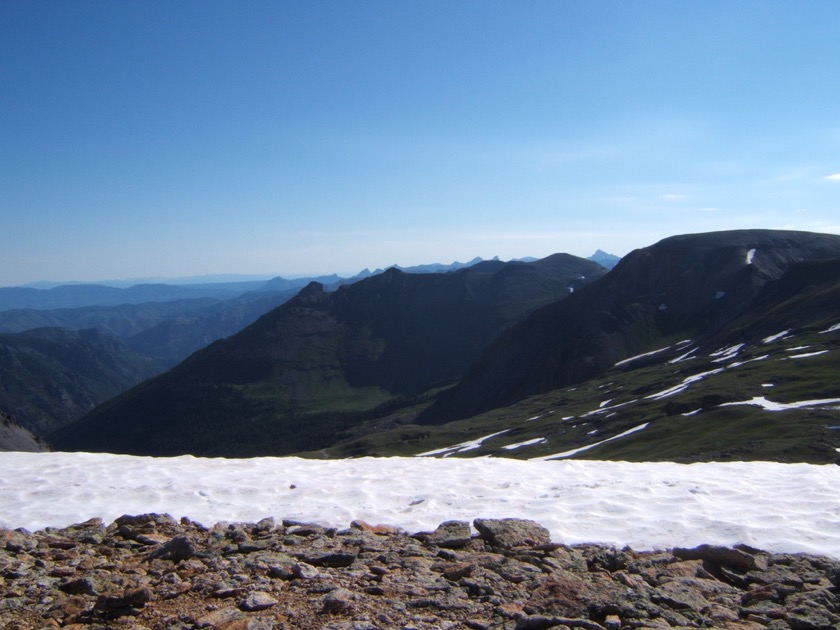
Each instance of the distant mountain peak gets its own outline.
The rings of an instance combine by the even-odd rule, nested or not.
[[[613,268],[621,259],[620,257],[606,252],[598,248],[595,253],[587,259],[599,264],[608,269]]]

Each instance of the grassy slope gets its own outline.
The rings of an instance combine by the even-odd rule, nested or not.
[[[840,426],[840,404],[784,411],[768,411],[753,405],[719,406],[725,402],[739,402],[763,395],[774,402],[790,403],[805,400],[840,398],[840,382],[837,378],[840,358],[840,331],[822,335],[815,331],[768,343],[748,344],[735,358],[719,362],[707,353],[678,363],[667,362],[681,353],[676,349],[618,367],[600,379],[526,399],[516,404],[442,426],[405,425],[350,440],[326,452],[331,456],[386,455],[409,455],[449,447],[505,430],[503,434],[487,440],[479,447],[450,456],[504,456],[526,458],[547,456],[597,443],[647,422],[645,429],[575,455],[580,458],[637,461],[721,461],[747,459],[796,462],[829,463],[840,461],[840,430],[831,427]],[[687,377],[726,368],[690,384],[684,391],[660,399],[647,397],[682,383]],[[542,437],[545,442],[509,450],[502,447]],[[790,356],[828,349],[828,353],[794,360]]]

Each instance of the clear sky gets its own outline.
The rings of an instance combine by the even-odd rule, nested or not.
[[[94,280],[227,273],[281,275],[355,272],[368,268],[499,256],[504,259],[564,252],[588,257],[598,248],[620,255],[673,234],[737,228],[785,228],[840,233],[840,4],[836,0],[679,2],[571,0],[512,2],[200,1],[155,2],[8,0],[0,3],[0,286],[37,281]]]

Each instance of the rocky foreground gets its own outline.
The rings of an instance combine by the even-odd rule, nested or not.
[[[571,547],[550,542],[548,530],[531,521],[516,519],[476,519],[474,536],[468,522],[448,521],[433,532],[410,534],[388,527],[355,522],[348,530],[327,529],[316,525],[266,519],[254,524],[218,524],[209,528],[183,518],[180,523],[166,515],[123,516],[107,527],[97,519],[66,528],[34,532],[0,529],[0,627],[14,630],[52,628],[120,628],[167,630],[214,628],[227,630],[429,628],[513,629],[580,628],[587,630],[634,628],[826,629],[840,627],[840,561],[818,556],[767,553],[747,547],[728,548],[711,546],[650,552],[587,545]]]

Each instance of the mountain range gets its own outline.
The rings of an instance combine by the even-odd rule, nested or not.
[[[231,337],[213,343],[173,369],[98,407],[93,413],[49,437],[60,448],[163,454],[195,453],[220,455],[294,452],[317,445],[328,446],[336,431],[350,428],[361,420],[403,407],[462,376],[483,349],[500,332],[545,304],[553,303],[606,274],[605,268],[594,262],[562,253],[532,263],[485,261],[449,273],[413,274],[394,269],[330,291],[315,281],[290,300]]]
[[[485,351],[481,359],[452,391],[445,393],[421,420],[436,424],[514,402],[525,397],[599,376],[623,359],[688,338],[701,347],[717,344],[729,334],[729,329],[738,318],[749,320],[759,314],[750,310],[767,283],[781,279],[792,266],[803,261],[817,261],[840,257],[839,236],[767,230],[749,230],[670,237],[652,246],[631,252],[598,284],[534,313],[528,320],[501,335]],[[803,308],[796,316],[801,318],[809,312]]]
[[[145,284],[122,286],[73,284],[41,288],[27,287],[0,288],[0,375],[6,375],[6,381],[0,384],[0,409],[11,411],[23,426],[41,436],[72,421],[99,404],[147,378],[171,368],[196,351],[217,340],[232,335],[292,297],[313,280],[332,288],[383,272],[365,270],[353,278],[342,278],[337,275],[290,279],[279,277],[261,281],[240,279],[200,283],[186,278],[181,285]],[[409,273],[443,272],[467,267],[482,261],[475,259],[467,263],[435,264],[404,268]],[[95,363],[77,359],[91,354],[91,343],[95,343],[103,361],[119,363],[118,377],[96,367]]]
[[[790,231],[740,230],[672,237],[630,253],[609,271],[595,262],[561,254],[533,262],[483,261],[447,272],[407,273],[395,268],[351,282],[310,284],[246,327],[195,352],[177,366],[122,393],[48,436],[56,448],[161,455],[305,455],[311,457],[348,457],[364,455],[499,456],[527,458],[576,457],[682,461],[756,459],[829,463],[840,458],[840,389],[837,358],[840,343],[840,236]]]

